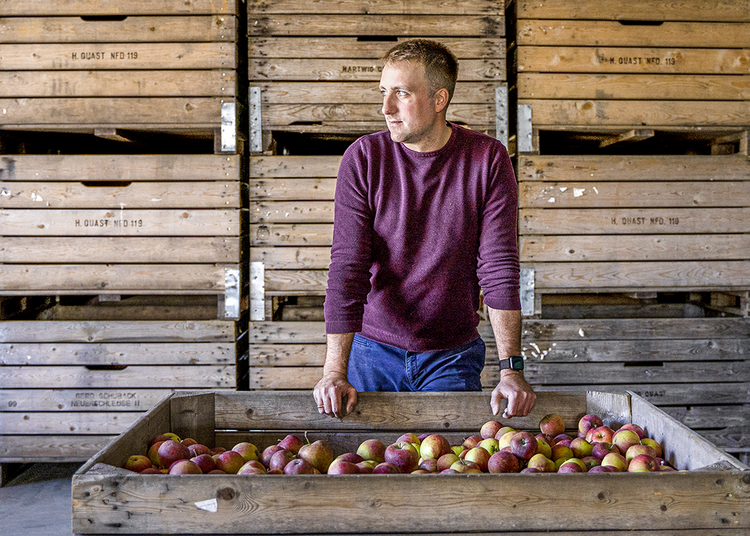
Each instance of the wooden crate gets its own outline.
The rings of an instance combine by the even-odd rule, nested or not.
[[[595,131],[612,136],[602,138],[603,143],[614,143],[623,134],[625,141],[653,136],[652,130],[708,130],[720,135],[746,128],[750,123],[748,59],[750,43],[750,11],[743,2],[718,1],[708,4],[694,0],[674,3],[637,1],[626,5],[613,1],[542,1],[516,0],[517,97],[519,106],[530,108],[530,114],[519,112],[519,146],[529,146],[529,120],[534,129]]]
[[[279,477],[138,475],[120,468],[129,455],[142,449],[153,436],[168,430],[213,445],[229,447],[240,441],[251,441],[262,447],[272,444],[289,431],[308,432],[308,439],[327,438],[337,453],[352,449],[367,437],[382,437],[386,442],[406,431],[440,432],[453,441],[460,440],[493,417],[485,394],[449,393],[363,393],[356,413],[339,420],[319,415],[310,393],[217,393],[173,395],[161,403],[83,466],[72,478],[72,529],[74,533],[161,533],[178,531],[196,533],[244,533],[251,524],[253,534],[292,534],[302,529],[310,534],[403,534],[405,522],[409,531],[429,534],[481,532],[524,534],[534,531],[552,531],[556,534],[600,534],[603,526],[609,534],[663,534],[692,536],[710,530],[712,534],[732,535],[750,531],[750,490],[747,485],[750,468],[733,459],[635,394],[577,393],[542,393],[532,414],[508,423],[519,429],[537,430],[540,418],[551,411],[560,414],[569,427],[585,413],[600,413],[608,424],[637,422],[666,447],[667,458],[683,471],[659,474],[533,475],[528,474],[284,476]],[[577,493],[559,493],[572,485]],[[143,515],[157,508],[159,516]]]
[[[180,389],[237,389],[237,357],[242,351],[239,324],[231,321],[209,320],[178,320],[165,315],[163,320],[135,320],[157,315],[142,305],[131,320],[56,320],[0,321],[0,463],[9,463],[85,461],[129,427],[166,395]],[[174,318],[186,312],[174,306]]]
[[[0,295],[69,294],[211,294],[239,300],[239,277],[242,253],[242,204],[239,155],[9,155],[4,157],[0,174],[0,233],[3,237],[0,254],[3,271]]]
[[[141,0],[92,2],[83,0],[60,2],[1,2],[0,7],[0,107],[2,111],[0,130],[84,132],[115,139],[130,139],[129,130],[146,131],[152,130],[217,137],[226,152],[235,152],[237,129],[237,4],[233,1],[200,0],[195,2],[145,2]]]
[[[384,129],[382,97],[377,87],[382,66],[378,59],[397,42],[419,37],[434,39],[445,43],[459,58],[459,81],[454,98],[448,110],[448,118],[507,141],[507,106],[505,20],[503,9],[488,0],[477,2],[460,1],[446,9],[441,2],[432,1],[416,3],[379,1],[362,3],[341,0],[328,2],[292,2],[288,0],[279,2],[248,2],[248,25],[251,144],[254,152],[268,149],[270,133],[274,131],[337,134],[360,134]]]

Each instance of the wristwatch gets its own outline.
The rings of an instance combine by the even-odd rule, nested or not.
[[[510,356],[509,358],[503,359],[499,361],[500,366],[500,370],[508,369],[515,370],[524,370],[524,362],[523,357],[519,356]]]

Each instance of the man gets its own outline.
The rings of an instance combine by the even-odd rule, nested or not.
[[[504,417],[528,415],[537,397],[523,376],[520,349],[521,324],[517,240],[517,184],[507,152],[498,140],[446,122],[447,107],[453,95],[458,69],[456,57],[440,43],[415,39],[395,46],[385,55],[380,87],[388,130],[359,138],[345,151],[339,171],[335,197],[334,233],[325,306],[327,345],[323,376],[313,390],[320,413],[341,416],[352,411],[359,391],[438,391],[481,390],[480,374],[484,364],[485,346],[477,331],[481,286],[501,360],[501,380],[489,398],[493,414],[498,415],[501,399],[508,399]]]

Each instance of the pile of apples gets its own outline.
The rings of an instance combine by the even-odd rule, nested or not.
[[[632,423],[624,424],[616,430],[604,425],[600,416],[588,414],[579,419],[577,436],[565,433],[565,425],[560,415],[548,414],[539,423],[540,433],[517,430],[493,420],[486,422],[476,435],[466,437],[460,445],[452,445],[444,436],[434,433],[423,434],[405,433],[388,446],[378,439],[366,439],[355,451],[335,456],[332,446],[324,440],[306,442],[294,434],[289,434],[280,441],[261,450],[252,443],[240,441],[229,450],[220,447],[210,448],[190,438],[181,439],[173,433],[159,434],[149,441],[147,453],[129,456],[123,468],[142,474],[229,474],[252,475],[277,474],[388,474],[407,473],[418,474],[441,473],[570,473],[675,471],[664,459],[661,444],[648,437],[642,427]]]

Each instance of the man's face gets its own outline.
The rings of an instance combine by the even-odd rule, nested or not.
[[[431,97],[423,65],[411,62],[401,61],[385,65],[381,74],[380,89],[383,96],[382,110],[393,141],[403,143],[410,149],[422,152],[437,150],[441,146],[434,146],[444,130],[445,122],[438,114],[435,95]]]

